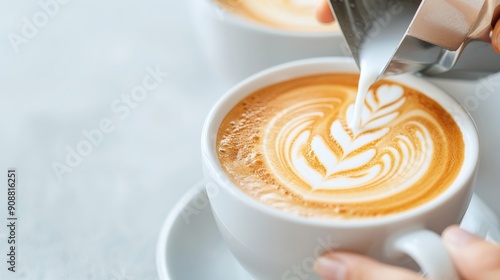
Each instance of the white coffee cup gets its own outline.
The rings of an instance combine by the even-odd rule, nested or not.
[[[234,14],[229,10],[220,8],[213,0],[191,0],[190,7],[194,30],[198,36],[201,48],[208,62],[220,81],[231,85],[259,71],[278,64],[305,58],[329,56],[343,56],[351,54],[340,31],[324,33],[286,31],[251,22]]]
[[[305,218],[286,213],[265,205],[249,196],[232,183],[223,171],[217,157],[216,146],[216,138],[219,126],[227,113],[245,96],[265,86],[293,78],[315,74],[340,72],[345,73],[353,73],[359,71],[351,58],[319,58],[293,62],[275,67],[257,74],[243,81],[228,91],[214,106],[206,120],[202,135],[202,151],[204,172],[209,196],[215,219],[222,234],[232,252],[242,265],[257,279],[307,279],[315,279],[312,267],[315,259],[324,252],[334,249],[339,249],[358,252],[388,263],[411,267],[411,263],[416,262],[424,273],[432,279],[458,279],[450,258],[439,235],[449,225],[459,223],[469,204],[476,175],[479,158],[479,146],[476,128],[468,113],[453,99],[444,92],[421,79],[409,75],[393,77],[394,80],[418,90],[432,98],[449,111],[462,131],[465,148],[465,158],[460,172],[450,187],[430,202],[407,211],[379,218],[343,220],[322,220],[311,218]]]

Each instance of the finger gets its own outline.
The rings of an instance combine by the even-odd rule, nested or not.
[[[378,280],[382,279],[387,280],[422,280],[422,276],[409,270],[384,264],[373,260],[367,257],[356,254],[344,252],[336,252],[334,253],[330,253],[319,258],[316,263],[315,270],[324,280]]]
[[[494,49],[497,53],[500,53],[500,21],[499,19],[495,25],[492,36],[492,45]]]
[[[455,266],[464,279],[471,280],[496,280],[500,279],[500,246],[486,241],[466,231],[461,229],[457,226],[451,226],[443,232],[443,239],[446,246],[452,257]]]
[[[316,17],[318,20],[319,21],[323,23],[330,23],[334,21],[334,18],[331,10],[327,0],[318,0],[322,2],[320,2],[316,10]]]

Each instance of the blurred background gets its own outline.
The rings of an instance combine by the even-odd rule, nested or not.
[[[229,85],[220,83],[217,74],[210,70],[201,52],[201,43],[196,40],[187,1],[162,0],[122,1],[71,0],[45,1],[24,0],[14,1],[0,0],[0,162],[0,182],[5,182],[8,168],[16,167],[18,175],[17,273],[8,272],[4,261],[0,262],[0,279],[157,279],[155,260],[155,246],[162,223],[178,199],[202,177],[199,142],[203,120],[211,106]],[[479,106],[471,113],[484,119],[496,110],[494,105],[499,96],[494,94],[487,100],[470,98],[470,93],[481,86],[470,82],[432,79],[437,85],[457,93],[462,102],[478,101]],[[4,260],[7,247],[6,217],[7,195],[6,184],[2,183],[0,189],[0,260]],[[499,214],[497,186],[479,186],[478,194]],[[477,125],[484,136],[483,145],[495,145],[500,135],[482,122]],[[498,158],[487,157],[480,174],[492,174],[498,170]],[[482,86],[497,92],[500,83],[493,82]],[[41,3],[56,3],[48,14]]]
[[[183,193],[201,178],[199,142],[204,117],[224,88],[217,85],[204,63],[194,37],[185,1],[162,0],[132,1],[107,1],[81,0],[62,1],[57,12],[45,21],[39,1],[0,1],[0,97],[0,175],[6,183],[7,168],[16,167],[18,174],[18,271],[14,274],[7,271],[4,260],[0,265],[0,279],[157,279],[154,257],[156,241],[162,224],[168,212]],[[7,210],[6,184],[2,184],[0,195],[0,259],[5,260],[7,232],[4,223]],[[154,72],[158,80],[149,80],[151,90],[131,92]],[[96,133],[102,120],[112,120],[110,127],[101,139]],[[86,134],[95,136],[90,152]],[[40,28],[32,24],[38,15]]]

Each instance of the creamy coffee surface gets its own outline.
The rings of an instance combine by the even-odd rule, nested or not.
[[[324,218],[367,218],[388,215],[414,208],[431,200],[448,188],[457,176],[462,166],[464,157],[464,143],[462,133],[450,114],[436,102],[412,88],[390,81],[379,81],[371,88],[363,105],[360,124],[353,131],[348,124],[352,120],[359,76],[352,74],[325,74],[294,79],[266,87],[251,94],[232,109],[221,123],[217,138],[217,151],[221,165],[232,181],[250,196],[272,207],[301,216]]]
[[[305,32],[333,32],[339,30],[337,23],[327,24],[320,24],[315,17],[315,6],[318,1],[312,0],[214,0],[217,4],[228,12],[232,13],[257,23],[265,25],[270,27],[292,31]]]

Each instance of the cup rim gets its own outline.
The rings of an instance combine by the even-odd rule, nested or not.
[[[468,181],[474,180],[479,161],[479,138],[476,125],[470,115],[459,102],[437,87],[422,79],[409,74],[392,77],[386,79],[396,81],[417,89],[437,102],[450,113],[462,132],[465,147],[463,164],[458,175],[451,185],[442,193],[430,201],[405,211],[373,218],[355,218],[351,219],[335,218],[323,218],[305,217],[286,212],[265,204],[251,197],[232,182],[223,170],[218,159],[215,146],[217,131],[223,118],[236,104],[240,100],[256,90],[278,82],[305,76],[324,73],[357,73],[357,66],[352,58],[344,57],[322,57],[295,61],[275,66],[257,73],[242,81],[227,91],[216,103],[210,111],[205,121],[202,132],[201,143],[203,161],[211,175],[211,179],[216,181],[218,187],[227,190],[228,193],[239,201],[259,211],[276,218],[302,224],[321,226],[340,226],[346,228],[354,228],[376,226],[398,222],[425,214],[437,208],[460,192]],[[453,105],[453,112],[444,106],[444,103]],[[254,85],[267,79],[271,81],[257,86]],[[301,74],[289,74],[294,71],[303,73]],[[255,90],[247,90],[253,86]],[[331,69],[329,72],[321,69]],[[215,121],[218,116],[220,121]]]
[[[240,27],[270,34],[276,36],[300,37],[305,38],[326,38],[343,36],[339,26],[337,31],[329,32],[316,32],[298,31],[294,31],[276,28],[272,27],[262,24],[254,23],[230,12],[223,8],[218,7],[226,11],[224,20],[236,26]],[[203,0],[208,5],[212,6],[213,9],[217,8],[217,5],[214,0]],[[217,17],[216,12],[212,13],[212,17]]]

